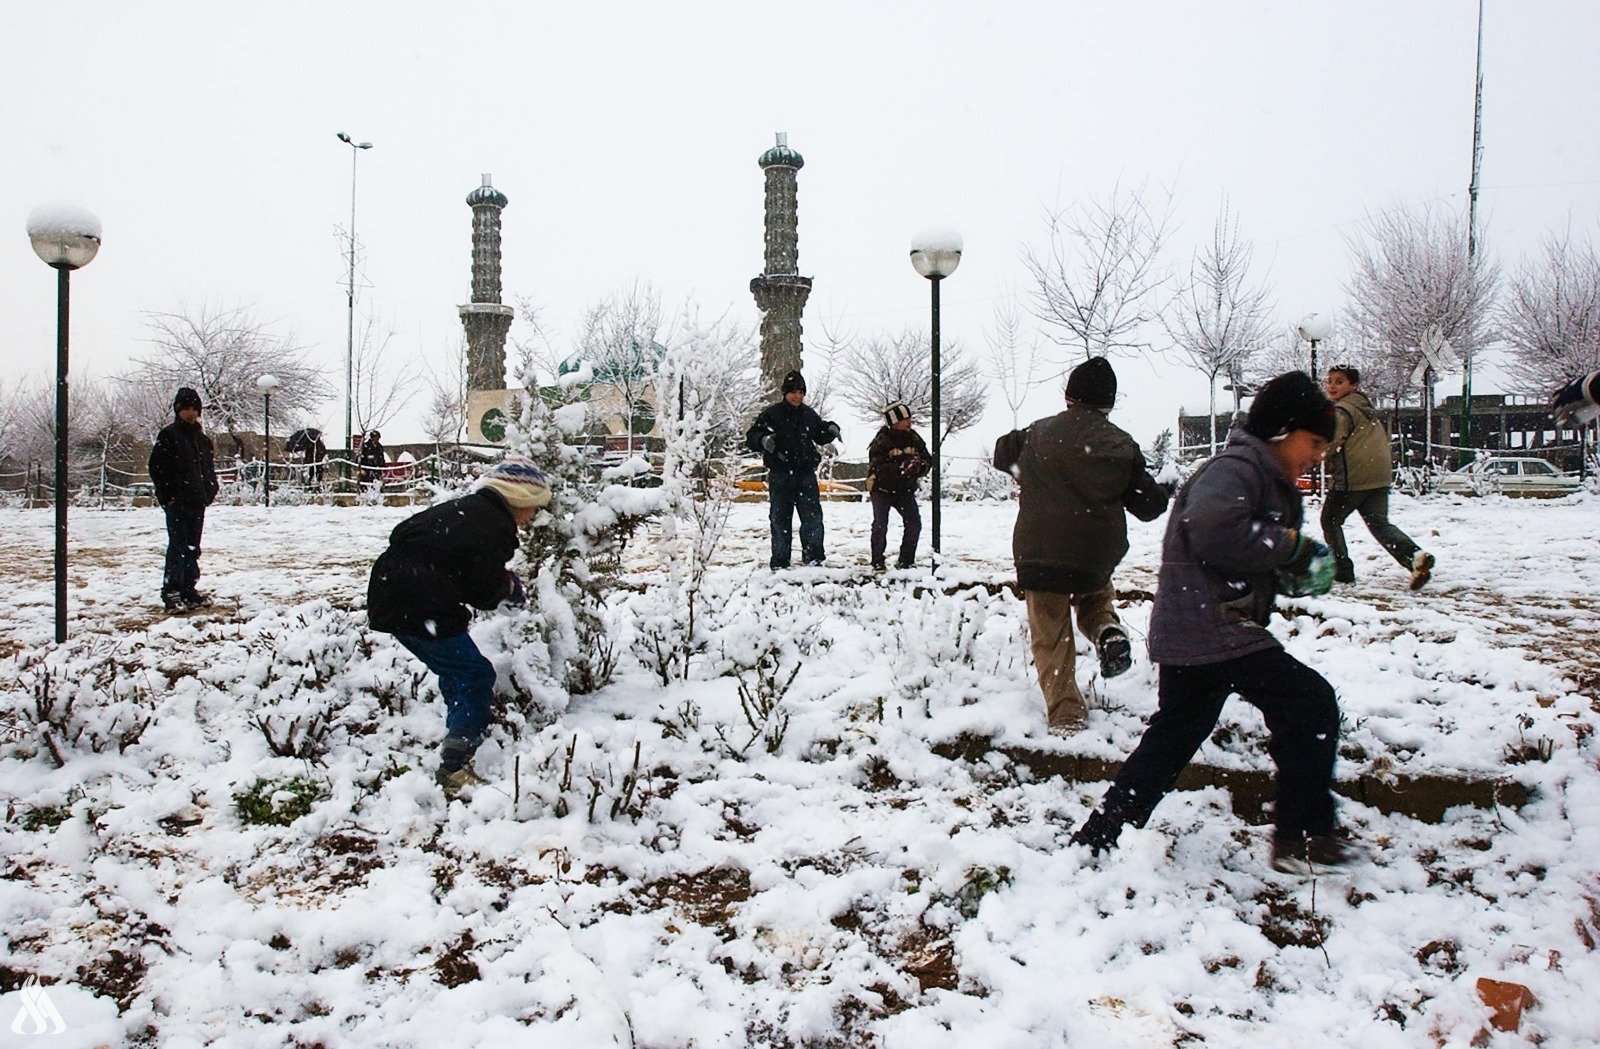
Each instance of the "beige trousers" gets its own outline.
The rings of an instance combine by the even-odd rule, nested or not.
[[[1071,631],[1074,612],[1078,630],[1094,642],[1107,627],[1120,625],[1114,606],[1115,588],[1109,585],[1099,591],[1076,595],[1031,591],[1025,594],[1029,623],[1032,653],[1041,690],[1045,698],[1049,725],[1070,727],[1081,724],[1086,717],[1087,709],[1075,677],[1075,642]]]

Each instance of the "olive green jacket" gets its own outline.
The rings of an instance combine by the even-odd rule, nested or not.
[[[1336,433],[1326,460],[1330,489],[1337,491],[1363,491],[1390,487],[1392,482],[1392,466],[1390,440],[1372,404],[1365,394],[1357,390],[1350,393],[1336,403]]]

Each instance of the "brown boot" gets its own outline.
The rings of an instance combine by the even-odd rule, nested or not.
[[[1414,591],[1419,590],[1431,580],[1431,571],[1436,562],[1434,556],[1424,551],[1418,550],[1413,557],[1409,588]]]

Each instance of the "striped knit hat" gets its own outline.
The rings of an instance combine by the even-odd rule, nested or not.
[[[902,402],[896,401],[886,406],[883,413],[886,424],[891,425],[902,420],[908,420],[912,418],[912,413],[909,407]]]
[[[551,500],[551,489],[548,476],[526,456],[508,455],[485,473],[479,483],[479,488],[490,488],[501,494],[513,509],[535,509],[545,506]]]

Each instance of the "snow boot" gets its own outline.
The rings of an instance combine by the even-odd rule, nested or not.
[[[1132,665],[1131,645],[1124,631],[1119,626],[1111,626],[1104,629],[1096,642],[1098,656],[1103,677],[1108,679],[1126,672]]]
[[[1357,846],[1331,835],[1321,835],[1295,839],[1274,838],[1271,866],[1282,873],[1312,876],[1342,872],[1368,859],[1364,851]]]
[[[201,593],[194,589],[190,589],[179,595],[184,606],[189,609],[194,609],[210,607],[213,603],[211,595]]]
[[[472,789],[490,783],[475,772],[474,768],[469,764],[449,772],[442,768],[437,771],[435,779],[448,800],[471,795]]]
[[[164,591],[161,596],[164,608],[169,613],[179,613],[189,610],[189,606],[179,593]]]
[[[1419,590],[1431,580],[1431,571],[1436,562],[1434,556],[1427,552],[1419,550],[1414,554],[1411,565],[1409,588],[1414,591]]]
[[[1355,579],[1352,559],[1346,557],[1335,558],[1334,577],[1334,583],[1353,583]]]

